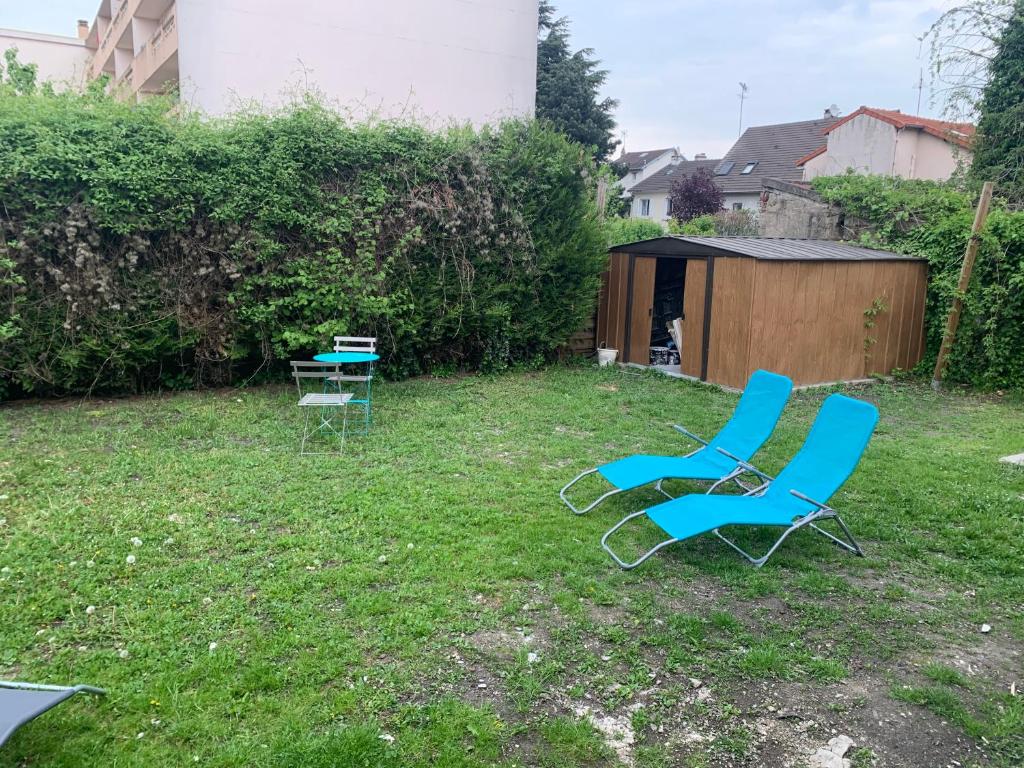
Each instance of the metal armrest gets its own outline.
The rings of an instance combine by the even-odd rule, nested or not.
[[[679,425],[673,425],[673,428],[684,435],[705,446],[707,446],[708,442],[691,432],[683,427]]]
[[[745,470],[754,474],[769,482],[774,481],[773,477],[759,470],[752,465],[736,456],[720,446],[716,446],[716,450],[734,461]]]
[[[790,493],[799,499],[814,505],[820,509],[827,510],[832,509],[828,505],[815,500],[796,490],[790,488]]]

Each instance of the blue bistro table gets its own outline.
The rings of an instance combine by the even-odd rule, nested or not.
[[[350,404],[360,405],[364,408],[365,414],[364,425],[366,434],[368,434],[372,421],[372,411],[371,388],[373,363],[380,359],[378,354],[366,352],[328,352],[314,355],[313,359],[318,362],[339,366],[337,370],[338,374],[336,379],[340,393],[343,381],[365,381],[365,398],[355,398],[348,400]],[[340,370],[341,365],[367,365],[367,371],[365,376],[343,377]]]

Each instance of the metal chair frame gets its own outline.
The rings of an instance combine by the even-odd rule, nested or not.
[[[863,557],[864,552],[836,510],[803,494],[795,489],[790,489],[790,493],[801,500],[814,505],[816,509],[801,517],[796,518],[771,546],[764,555],[757,557],[747,552],[733,541],[722,534],[717,527],[710,532],[739,553],[756,567],[762,567],[790,534],[806,526],[811,528],[852,554]],[[665,547],[678,542],[679,538],[669,538],[659,543],[633,562],[625,562],[607,544],[608,538],[629,521],[648,514],[645,509],[626,516],[606,532],[601,539],[601,546],[622,569],[629,570],[635,568]],[[762,484],[747,491],[743,496],[754,497],[763,495],[775,478],[759,470],[723,449],[717,448],[722,453],[736,461],[739,466],[738,471],[749,472],[761,478]],[[841,539],[818,526],[817,522],[834,519],[846,540]],[[704,495],[709,495],[721,485],[731,479],[727,477],[715,483]]]
[[[299,398],[297,405],[304,410],[303,434],[300,446],[300,455],[331,455],[343,453],[346,435],[348,405],[352,398],[350,393],[328,392],[329,382],[334,374],[335,365],[311,361],[291,361],[293,379],[295,379]],[[318,435],[340,437],[340,445],[338,451],[306,451],[307,443]],[[323,381],[323,392],[304,392],[302,384],[304,379],[318,379]],[[334,420],[340,407],[342,422],[340,434],[335,426]],[[318,409],[319,422],[311,428],[311,412]]]
[[[360,406],[363,411],[363,425],[361,430],[351,434],[368,434],[372,426],[372,395],[373,361],[367,365],[367,373],[363,375],[353,375],[343,374],[341,370],[341,364],[336,365],[334,374],[330,378],[331,382],[337,384],[340,393],[342,382],[351,382],[363,384],[362,397],[357,397],[361,393],[353,392],[350,404]],[[377,337],[334,336],[333,352],[348,352],[377,353]]]
[[[635,488],[627,489],[613,488],[599,497],[587,506],[580,509],[573,505],[566,494],[569,489],[583,478],[599,471],[599,466],[580,473],[562,488],[559,492],[559,497],[574,514],[579,515],[585,514],[612,496]],[[680,425],[673,425],[673,429],[699,443],[700,447],[678,458],[690,458],[703,450],[708,446],[708,442]],[[741,490],[748,490],[752,487],[737,479],[748,472],[744,470],[736,470],[717,480],[711,488],[716,488],[724,482],[734,481]],[[665,480],[678,478],[662,478],[656,482],[655,489],[670,500],[675,498],[663,489],[662,485]]]
[[[7,722],[0,729],[0,747],[4,744],[19,728],[72,697],[78,693],[90,693],[96,695],[106,695],[106,690],[88,685],[62,686],[13,681],[0,681],[0,689],[28,691],[49,692],[63,694],[31,708],[20,712],[16,719]]]

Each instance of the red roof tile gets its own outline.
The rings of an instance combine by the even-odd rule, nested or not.
[[[922,130],[932,135],[965,148],[969,148],[975,132],[975,126],[968,123],[959,123],[905,114],[897,110],[888,110],[861,106],[858,110],[840,119],[824,130],[822,134],[827,134],[838,127],[860,115],[867,115],[892,125],[898,129],[911,128]]]

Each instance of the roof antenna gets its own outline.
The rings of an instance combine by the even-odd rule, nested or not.
[[[748,97],[748,86],[743,82],[739,82],[739,86],[741,90],[738,95],[740,100],[739,117],[739,128],[738,135],[742,135],[743,117],[743,108],[745,99]]]

